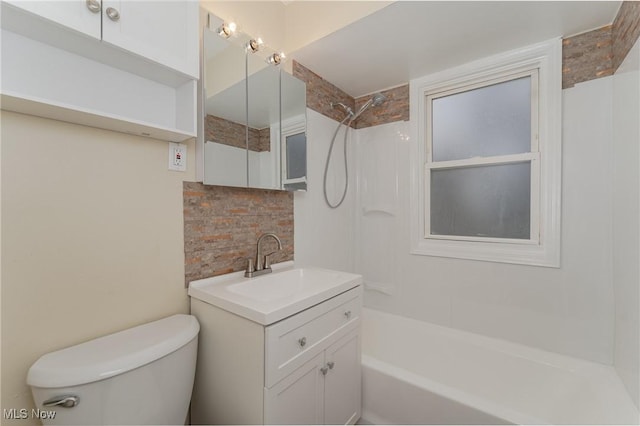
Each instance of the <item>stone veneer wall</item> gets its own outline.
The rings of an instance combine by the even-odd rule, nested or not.
[[[339,107],[331,108],[331,102],[342,102],[353,110],[355,110],[355,99],[336,86],[321,77],[298,62],[293,60],[293,76],[306,83],[306,99],[307,107],[330,118],[339,122],[345,118],[346,114],[345,110]]]
[[[270,138],[271,134],[271,130],[269,127],[265,127],[265,128],[257,130],[258,144],[258,151],[270,151],[271,145],[271,140]],[[251,148],[251,140],[250,142],[250,150]]]
[[[615,72],[640,36],[640,1],[624,1],[621,6],[613,23],[612,37],[613,39],[613,66]]]
[[[260,235],[269,232],[274,232],[280,237],[284,249],[273,256],[274,263],[293,259],[294,248],[293,221],[293,194],[290,192],[202,185],[202,183],[183,182],[184,215],[185,271],[185,285],[194,280],[246,269],[247,258],[256,256],[256,243]],[[264,244],[265,254],[277,249],[276,242],[269,238]]]
[[[240,148],[245,148],[246,126],[242,124],[211,115],[206,115],[205,124],[205,128],[206,140]],[[249,150],[259,152],[266,151],[270,151],[270,129],[268,128],[258,130],[250,127],[249,130]]]
[[[614,73],[613,64],[612,46],[613,42],[612,37],[612,24],[604,27],[581,34],[563,39],[562,60],[563,69],[562,88],[564,89],[572,87],[577,83],[583,82],[611,75]]]
[[[383,104],[376,107],[371,107],[359,116],[355,123],[357,129],[369,127],[392,122],[409,120],[409,85],[405,84],[394,88],[382,91],[380,92],[387,98]],[[371,99],[371,95],[355,98],[356,110],[359,110],[365,103]]]
[[[341,102],[350,107],[353,111],[357,111],[372,96],[365,96],[355,99],[339,88],[321,77],[297,61],[293,61],[293,75],[306,83],[307,107],[328,117],[339,122],[346,118],[346,112],[341,107],[331,108],[331,102]],[[406,84],[401,86],[383,91],[382,92],[387,98],[384,104],[375,108],[371,108],[364,112],[352,126],[356,128],[360,128],[409,119],[409,86]]]
[[[640,35],[640,1],[624,1],[621,6],[612,25],[563,39],[563,89],[572,87],[577,83],[611,75],[616,71]]]

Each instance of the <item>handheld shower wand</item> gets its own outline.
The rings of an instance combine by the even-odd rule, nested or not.
[[[348,130],[352,122],[354,121],[371,106],[375,107],[381,105],[386,99],[386,97],[380,93],[376,93],[359,109],[357,113],[354,113],[352,109],[343,103],[339,102],[331,102],[330,105],[333,109],[338,106],[345,110],[347,114],[344,119],[340,122],[335,131],[332,138],[325,165],[324,173],[323,186],[324,198],[326,203],[330,208],[334,209],[340,206],[343,202],[346,196],[348,188],[348,181],[347,142]],[[329,200],[327,192],[327,183],[328,169],[336,137],[341,127],[347,121],[344,136],[344,159],[345,181],[344,189],[340,199],[336,204],[332,204]]]

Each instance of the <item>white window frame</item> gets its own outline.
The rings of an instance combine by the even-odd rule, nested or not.
[[[561,211],[561,116],[562,103],[561,74],[561,39],[554,39],[549,41],[500,54],[410,81],[410,108],[412,133],[411,152],[411,254],[553,267],[560,267]],[[431,170],[473,165],[513,164],[520,162],[531,162],[531,231],[529,240],[498,238],[488,238],[439,235],[430,235],[430,198],[429,194]],[[537,78],[531,78],[532,86],[537,85],[538,98],[532,90],[532,105],[537,104],[537,108],[532,108],[532,136],[531,153],[438,162],[432,162],[430,124],[432,99],[525,76],[537,74]]]

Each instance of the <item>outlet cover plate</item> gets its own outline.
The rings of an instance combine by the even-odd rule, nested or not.
[[[168,166],[169,170],[178,171],[186,171],[187,153],[187,148],[185,144],[181,143],[169,142],[169,161]]]

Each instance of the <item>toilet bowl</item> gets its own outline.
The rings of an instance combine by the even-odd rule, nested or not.
[[[194,316],[188,315],[176,315],[44,355],[33,364],[28,373],[27,382],[31,387],[36,409],[47,414],[41,417],[45,425],[105,425],[129,425],[160,424],[183,425],[186,420],[194,382],[199,324]]]

